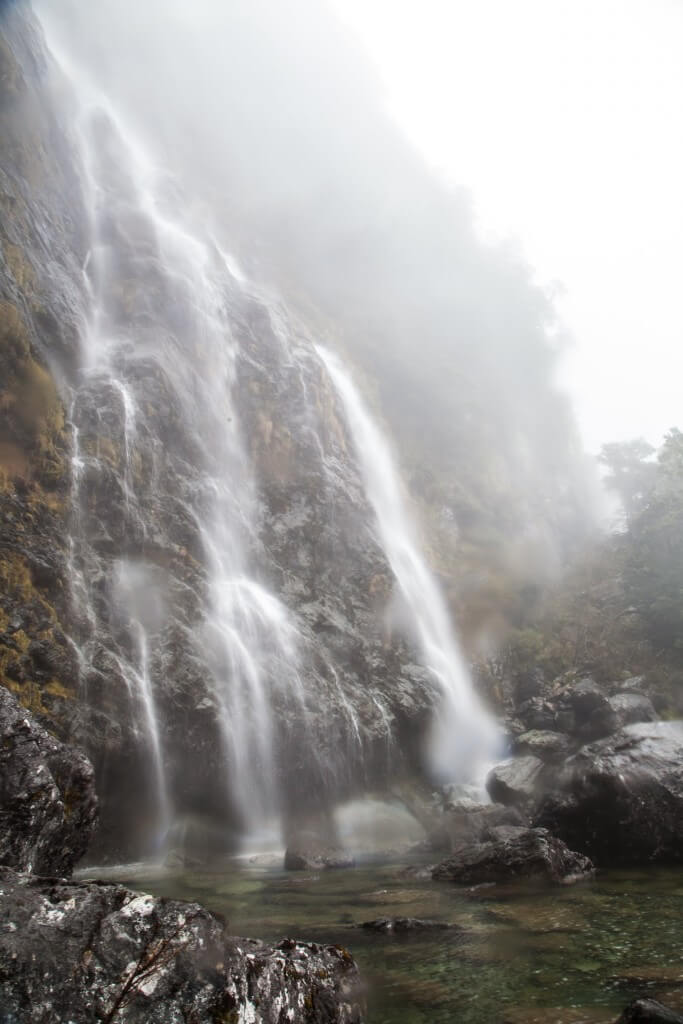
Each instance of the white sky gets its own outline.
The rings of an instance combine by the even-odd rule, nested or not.
[[[383,76],[389,109],[432,164],[451,181],[471,188],[481,229],[492,237],[515,235],[541,282],[560,281],[566,290],[559,311],[575,339],[561,377],[573,395],[584,440],[591,451],[605,441],[644,435],[656,445],[667,428],[683,421],[683,0],[334,0],[343,17],[357,30]]]

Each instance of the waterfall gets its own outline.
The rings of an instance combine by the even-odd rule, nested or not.
[[[387,441],[381,435],[352,380],[336,356],[319,346],[317,350],[334,384],[344,409],[348,425],[362,470],[366,491],[376,517],[379,537],[405,602],[424,663],[438,681],[442,696],[441,706],[436,713],[428,747],[428,759],[433,776],[440,781],[478,780],[482,767],[493,758],[500,744],[495,724],[475,693],[451,625],[445,602],[421,552],[402,492],[400,481]]]
[[[209,704],[216,708],[223,748],[224,777],[213,784],[224,789],[245,833],[258,827],[279,808],[274,720],[276,697],[303,706],[297,628],[283,603],[251,572],[249,552],[255,548],[258,513],[234,400],[236,344],[230,327],[249,282],[233,261],[208,234],[176,212],[185,206],[179,184],[153,166],[140,144],[133,140],[107,100],[91,90],[61,58],[80,100],[77,130],[89,224],[89,253],[83,270],[88,301],[81,341],[81,364],[70,407],[73,429],[71,579],[81,634],[76,638],[84,687],[105,665],[127,687],[138,732],[145,736],[158,835],[168,829],[174,813],[168,780],[165,724],[159,707],[171,620],[185,659],[201,676]],[[190,587],[159,564],[169,549],[190,566]]]
[[[238,265],[225,241],[227,230],[140,141],[115,103],[61,53],[57,58],[72,94],[60,110],[76,149],[83,191],[82,324],[77,368],[69,368],[72,456],[69,558],[71,635],[81,681],[83,740],[104,783],[103,817],[114,837],[131,821],[128,849],[137,854],[159,849],[166,834],[179,835],[190,817],[227,836],[226,848],[282,819],[286,830],[335,806],[423,771],[421,744],[427,716],[436,718],[427,757],[432,776],[444,781],[464,776],[495,744],[495,731],[470,685],[442,599],[419,551],[388,449],[335,356],[316,348],[311,332],[269,290]],[[392,590],[399,591],[412,626],[409,636],[386,628]]]

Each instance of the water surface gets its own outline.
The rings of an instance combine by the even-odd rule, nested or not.
[[[575,1024],[613,1021],[632,998],[646,993],[683,1010],[683,871],[672,869],[606,873],[589,882],[569,887],[548,888],[524,884],[468,890],[406,874],[405,864],[367,863],[352,870],[287,874],[259,859],[232,863],[220,870],[174,872],[136,868],[116,872],[117,879],[157,894],[196,901],[226,916],[232,933],[276,940],[288,936],[348,947],[358,961],[367,988],[368,1024],[490,1024],[498,1021],[513,1024]],[[402,936],[370,934],[353,926],[381,916],[423,917],[458,924],[460,929]]]

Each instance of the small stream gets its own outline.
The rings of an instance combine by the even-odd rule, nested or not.
[[[417,877],[401,863],[369,861],[352,870],[288,874],[274,866],[274,858],[256,857],[243,862],[234,861],[219,871],[172,871],[132,865],[108,871],[109,877],[157,895],[196,901],[226,917],[231,933],[278,940],[287,936],[346,946],[358,961],[367,990],[367,1024],[496,1024],[567,1024],[613,1022],[630,999],[645,994],[683,1010],[683,871],[679,868],[605,872],[592,881],[569,887],[550,888],[524,884],[467,890]],[[383,916],[421,917],[456,923],[459,929],[401,936],[370,933],[353,926]]]

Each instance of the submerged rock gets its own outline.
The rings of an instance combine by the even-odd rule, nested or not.
[[[593,866],[589,859],[572,851],[561,841],[542,828],[522,828],[511,826],[501,826],[490,830],[488,840],[459,848],[448,858],[434,868],[432,874],[433,879],[451,881],[465,885],[475,885],[491,882],[505,882],[517,879],[543,879],[556,883],[576,880],[592,873]]]
[[[97,820],[97,804],[93,768],[85,755],[51,737],[7,689],[0,687],[0,863],[22,871],[45,875],[68,875],[86,850]]]
[[[628,1005],[622,1013],[615,1024],[683,1024],[683,1017],[679,1014],[653,999],[637,999]]]
[[[584,747],[567,762],[535,818],[535,824],[549,829],[574,848],[588,855],[601,865],[646,863],[651,861],[678,862],[683,861],[683,724],[677,721],[630,725],[612,736]]]
[[[315,844],[310,846],[300,847],[288,847],[285,853],[284,864],[285,870],[296,871],[301,870],[305,871],[316,870],[350,868],[355,866],[355,860],[352,855],[342,849]]]
[[[457,929],[459,926],[446,922],[442,922],[434,920],[404,917],[383,917],[362,923],[359,927],[366,930],[381,933],[395,933],[399,934],[441,930]]]
[[[307,1021],[318,1024],[361,1024],[357,965],[342,947],[305,944],[286,939],[277,946],[227,936],[223,922],[200,906],[135,893],[121,886],[99,883],[66,884],[44,879],[29,879],[0,868],[0,967],[3,1020],[81,1024],[115,1020],[117,1024],[180,1024],[184,1022],[226,1021],[275,1024],[285,1021]]]

